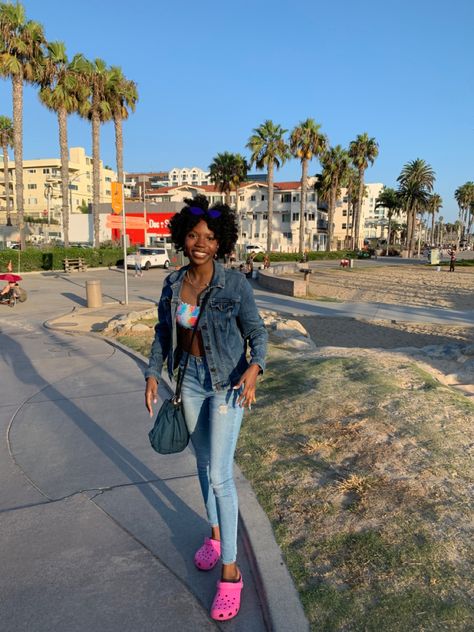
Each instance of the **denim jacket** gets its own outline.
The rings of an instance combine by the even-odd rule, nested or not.
[[[241,272],[226,269],[216,261],[213,278],[208,289],[201,294],[200,301],[204,306],[198,327],[202,337],[206,360],[210,371],[213,390],[220,390],[236,383],[249,365],[247,358],[247,345],[250,350],[250,363],[259,365],[264,371],[267,340],[268,336],[263,322],[258,312],[251,286]],[[148,368],[145,372],[145,378],[152,376],[159,380],[165,359],[170,379],[180,360],[180,352],[177,346],[177,334],[176,315],[183,278],[189,266],[186,266],[172,273],[165,279],[161,296],[158,306],[158,322],[155,328],[155,336],[150,355]]]

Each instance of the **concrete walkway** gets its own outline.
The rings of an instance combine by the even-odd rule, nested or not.
[[[69,289],[72,280],[79,289],[87,277],[28,276],[23,283],[29,293],[28,302],[0,311],[0,372],[2,387],[0,422],[4,438],[0,445],[1,506],[2,528],[0,539],[2,570],[0,575],[1,629],[10,632],[92,632],[240,630],[252,632],[308,630],[306,619],[268,521],[247,482],[237,469],[241,514],[239,534],[239,561],[245,584],[241,612],[235,620],[220,624],[209,619],[208,612],[219,570],[203,573],[194,568],[193,553],[208,533],[192,450],[163,458],[150,450],[147,433],[152,424],[143,406],[142,360],[95,335],[70,335],[68,330],[84,333],[113,316],[147,304],[144,298],[125,307],[115,302],[93,311],[82,307],[80,289],[72,302]],[[104,293],[115,299],[117,287],[103,283]],[[131,288],[132,297],[145,289],[138,281]],[[160,398],[167,395],[166,387],[160,384]],[[45,320],[53,321],[49,330],[42,327]],[[55,323],[54,315],[66,314]]]

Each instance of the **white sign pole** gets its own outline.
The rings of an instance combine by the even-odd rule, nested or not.
[[[126,224],[125,204],[124,193],[124,187],[122,182],[121,189],[122,187],[122,230],[123,252],[124,278],[125,298],[124,302],[127,306],[129,302],[128,291],[128,277],[127,254]]]

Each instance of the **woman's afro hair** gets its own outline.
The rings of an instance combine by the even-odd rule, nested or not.
[[[200,221],[204,220],[209,228],[213,233],[219,244],[217,255],[218,258],[222,258],[233,251],[238,237],[238,229],[235,214],[226,204],[215,204],[209,209],[209,202],[204,195],[197,195],[196,197],[184,200],[186,206],[170,220],[171,238],[175,248],[179,251],[183,251],[186,236]],[[193,214],[190,210],[191,207],[198,208],[203,210],[203,214]],[[208,210],[220,211],[219,217],[213,217],[208,214]]]

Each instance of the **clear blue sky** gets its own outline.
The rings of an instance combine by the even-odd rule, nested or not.
[[[137,82],[140,98],[136,112],[125,125],[125,170],[168,170],[175,166],[197,166],[205,169],[218,151],[246,152],[245,145],[253,128],[269,118],[290,130],[299,122],[311,116],[319,123],[333,145],[346,145],[360,133],[367,132],[378,141],[380,154],[373,167],[366,172],[366,180],[394,186],[403,164],[418,157],[430,163],[437,175],[435,189],[445,201],[440,214],[446,219],[455,220],[457,209],[453,194],[456,187],[474,178],[474,123],[473,118],[474,2],[470,0],[341,0],[331,3],[319,0],[263,0],[227,2],[220,0],[181,0],[173,3],[160,0],[88,0],[60,2],[56,0],[25,0],[27,16],[42,23],[48,39],[65,41],[70,58],[79,51],[89,58],[102,57],[108,64],[121,66],[126,76]],[[56,118],[39,104],[34,88],[25,89],[24,158],[59,156]],[[91,148],[89,124],[71,116],[69,127],[69,145]],[[109,123],[102,130],[101,155],[105,163],[115,167],[113,126]],[[0,80],[1,113],[12,116],[10,83]],[[278,180],[300,179],[300,164],[292,159],[276,176]],[[309,173],[317,173],[319,165],[313,161]]]

